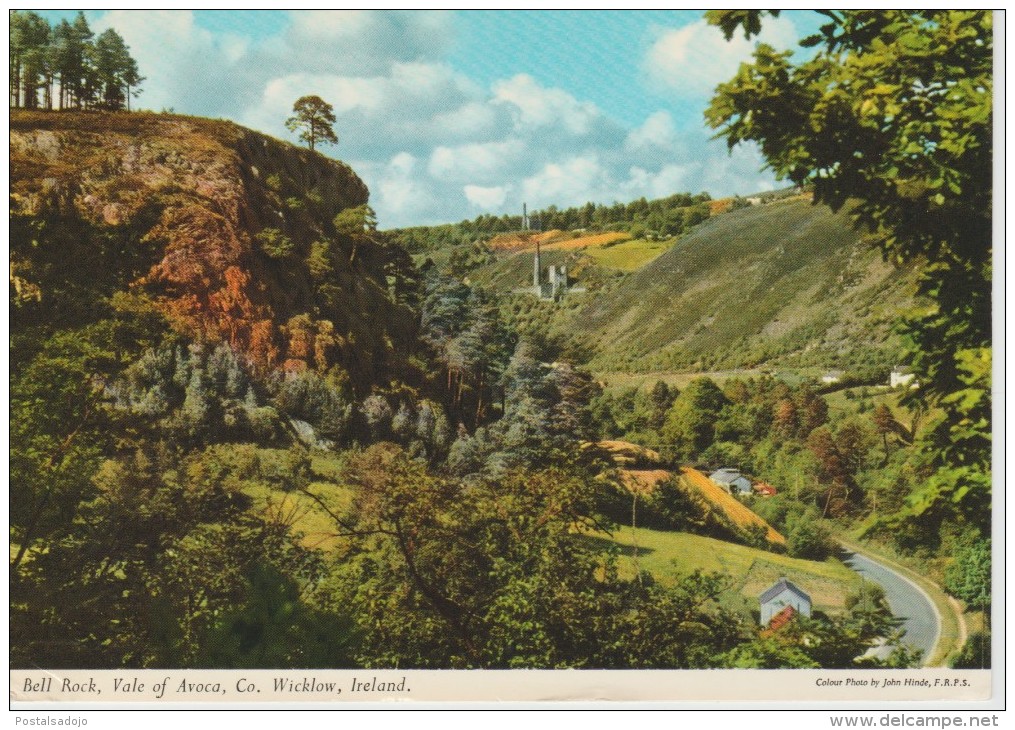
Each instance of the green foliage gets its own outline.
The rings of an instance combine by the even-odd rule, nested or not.
[[[685,462],[699,458],[713,442],[715,423],[722,409],[729,401],[715,383],[707,378],[699,378],[694,380],[678,395],[666,416],[661,435],[666,445],[666,451],[674,460]]]
[[[451,249],[448,257],[447,272],[451,277],[463,279],[472,271],[477,268],[493,261],[495,257],[486,245],[480,242],[476,242],[471,244],[458,246]]]
[[[259,247],[269,258],[276,259],[283,259],[289,257],[295,252],[296,246],[294,242],[280,230],[275,228],[264,228],[256,234],[255,239]]]
[[[287,129],[294,132],[298,132],[300,140],[306,142],[311,151],[319,144],[338,144],[338,138],[333,128],[336,121],[333,107],[315,94],[298,98],[293,106],[293,116],[287,119],[285,123]]]
[[[587,534],[596,525],[591,484],[559,470],[506,473],[495,482],[480,479],[467,485],[434,476],[396,450],[375,446],[351,463],[348,477],[358,489],[348,531],[361,536],[354,571],[347,576],[345,602],[354,608],[364,635],[364,654],[360,657],[368,666],[528,668],[708,666],[716,650],[733,645],[742,627],[719,611],[715,601],[725,586],[716,576],[690,575],[669,590],[643,580],[626,582],[617,576],[615,556]]]
[[[45,19],[33,11],[13,10],[10,14],[9,33],[11,63],[9,77],[10,107],[32,109],[99,108],[115,110],[129,108],[129,100],[140,93],[140,85],[144,80],[122,37],[112,28],[108,28],[95,39],[83,13],[79,12],[72,24],[64,20],[52,29]]]
[[[765,669],[792,668],[820,668],[819,664],[800,647],[779,637],[765,637],[737,646],[723,658],[725,666],[732,668]]]
[[[431,268],[425,280],[421,316],[420,338],[427,347],[433,360],[443,371],[442,385],[447,393],[449,418],[475,427],[489,421],[495,406],[502,406],[504,401],[504,375],[517,339],[501,315],[497,300],[491,293],[477,287],[471,288],[453,279],[441,276]]]
[[[708,510],[702,498],[681,487],[679,477],[673,476],[657,485],[648,504],[648,513],[642,519],[642,525],[651,526],[657,521],[659,527],[672,530],[689,532],[697,534],[707,534],[711,531],[708,524]]]
[[[806,509],[793,513],[785,519],[785,535],[787,539],[787,550],[791,556],[821,561],[826,559],[835,552],[836,544],[832,539],[830,531],[819,521],[819,515],[812,509]]]
[[[293,541],[283,512],[256,512],[244,491],[251,482],[281,479],[283,484],[295,484],[293,473],[266,472],[264,467],[278,457],[247,448],[219,446],[182,457],[161,443],[103,461],[92,479],[94,497],[78,503],[76,518],[65,522],[63,531],[50,535],[45,550],[34,551],[11,578],[12,664],[17,666],[104,667],[193,666],[207,631],[243,595],[244,577],[257,561],[267,560],[303,585],[319,579],[321,567],[315,557]]]
[[[941,416],[929,425],[928,433],[919,443],[918,461],[933,471],[925,481],[914,489],[905,508],[892,519],[895,523],[908,521],[935,524],[947,519],[960,520],[984,534],[990,534],[991,480],[990,462],[991,436],[991,352],[989,348],[957,351],[959,380],[962,386],[940,399]]]
[[[629,230],[633,237],[669,238],[678,235],[709,218],[708,194],[679,193],[665,198],[648,201],[643,198],[627,204],[617,203],[610,206],[589,202],[582,206],[560,210],[554,204],[543,210],[533,210],[529,217],[539,231],[555,230],[581,232],[588,231]],[[413,254],[434,254],[451,249],[456,259],[455,268],[444,272],[459,276],[452,271],[467,271],[482,263],[484,253],[483,242],[496,234],[521,231],[523,225],[522,216],[483,214],[472,220],[464,220],[459,223],[391,230],[394,240]]]
[[[145,350],[124,370],[123,377],[110,385],[109,393],[116,408],[134,421],[133,428],[148,437],[171,437],[180,444],[211,443],[232,439],[242,439],[264,444],[283,441],[283,426],[277,412],[266,404],[263,396],[259,397],[253,380],[230,347],[222,343],[214,346],[195,344],[188,347],[175,343]]]
[[[990,630],[983,630],[970,634],[960,653],[951,660],[950,667],[958,669],[991,669],[992,642]]]
[[[767,12],[776,18],[781,11],[743,10],[714,10],[706,12],[706,17],[710,24],[717,25],[722,31],[727,41],[733,37],[738,29],[742,29],[747,39],[760,34],[762,16]]]
[[[366,232],[375,232],[377,222],[375,213],[369,205],[363,205],[344,209],[335,216],[333,224],[337,233],[351,237],[362,237]]]
[[[295,580],[283,574],[274,565],[257,562],[245,575],[244,596],[236,607],[224,612],[206,631],[206,636],[199,641],[199,652],[193,663],[194,667],[268,669],[273,668],[339,668],[356,666],[353,656],[356,649],[357,636],[352,621],[346,616],[308,605],[301,600],[300,587]]]
[[[346,443],[354,418],[354,406],[347,384],[323,377],[312,371],[304,371],[287,375],[278,388],[274,401],[277,408],[288,416],[309,423],[320,437],[334,445]]]
[[[128,103],[130,94],[138,94],[137,86],[145,79],[139,75],[136,61],[130,56],[129,49],[121,36],[113,28],[108,28],[99,35],[95,42],[93,58],[94,62],[94,72],[100,88],[98,105],[103,108],[115,110],[124,108]]]
[[[449,465],[458,475],[481,471],[495,474],[523,467],[539,467],[593,461],[596,457],[591,450],[575,450],[579,443],[598,440],[597,422],[588,406],[598,392],[598,386],[588,372],[563,362],[547,363],[541,358],[538,348],[522,340],[503,373],[503,416],[495,422],[459,439],[453,446]]]
[[[316,241],[311,244],[309,253],[306,258],[306,263],[309,271],[313,279],[320,282],[328,281],[334,272],[334,268],[332,257],[331,244],[325,241]]]
[[[923,460],[933,473],[890,522],[897,527],[910,523],[933,543],[943,521],[967,522],[984,532],[989,530],[990,482],[990,376],[991,312],[993,28],[990,11],[823,11],[829,22],[803,44],[817,49],[800,64],[762,44],[752,64],[742,66],[736,78],[718,88],[706,117],[732,147],[743,141],[756,141],[776,175],[813,185],[815,200],[836,209],[845,207],[889,260],[901,262],[925,259],[918,289],[933,303],[905,322],[912,366],[920,385],[909,400],[942,408],[942,418],[920,443]],[[730,35],[739,23],[750,34],[758,31],[759,11],[747,13],[719,12],[709,17]]]
[[[948,592],[965,602],[969,606],[982,611],[989,611],[991,600],[991,541],[982,539],[973,539],[961,544],[955,555],[954,561],[946,571],[944,585]]]

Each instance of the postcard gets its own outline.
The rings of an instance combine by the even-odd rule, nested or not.
[[[17,711],[103,708],[336,707],[473,703],[538,707],[571,702],[709,706],[982,710],[1003,703],[1000,592],[1003,496],[992,492],[993,276],[994,105],[995,17],[990,11],[900,10],[534,11],[16,10],[10,12],[10,96],[10,702]]]

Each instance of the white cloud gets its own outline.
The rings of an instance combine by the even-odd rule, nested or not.
[[[102,16],[94,25],[96,35],[111,26],[124,38],[146,79],[143,85],[144,92],[139,101],[143,107],[158,110],[172,107],[178,111],[187,110],[191,113],[218,114],[219,103],[205,104],[205,100],[229,100],[235,97],[235,78],[230,78],[229,68],[243,53],[243,41],[234,36],[216,36],[196,25],[192,11],[133,11],[113,10]]]
[[[671,115],[665,111],[657,111],[648,117],[641,126],[631,131],[625,141],[625,147],[634,150],[653,147],[658,148],[672,148],[678,144],[678,133]]]
[[[264,60],[273,63],[278,71],[303,70],[344,75],[382,75],[395,63],[427,62],[443,58],[454,37],[454,25],[450,13],[438,11],[403,11],[323,10],[319,11],[295,11],[290,13],[290,24],[281,38],[263,49]]]
[[[680,95],[703,97],[709,95],[718,84],[731,78],[736,72],[740,63],[749,60],[757,43],[766,43],[777,48],[787,48],[796,43],[797,35],[793,22],[784,16],[766,20],[760,35],[747,41],[740,33],[727,42],[720,30],[702,20],[678,29],[667,30],[661,34],[646,54],[642,65],[651,82],[661,89]]]
[[[513,107],[516,127],[541,127],[553,125],[561,125],[572,134],[583,135],[589,132],[594,122],[601,114],[595,105],[590,102],[582,102],[561,89],[541,87],[531,76],[520,74],[508,80],[496,83],[493,88],[495,104],[505,104]]]
[[[550,163],[523,182],[523,195],[531,205],[540,207],[555,204],[561,207],[579,205],[589,200],[601,199],[609,175],[595,155],[587,155],[565,159],[558,163]]]
[[[320,150],[348,162],[370,187],[372,204],[383,227],[438,223],[474,215],[479,210],[497,213],[551,205],[566,206],[660,197],[687,190],[722,194],[754,192],[770,185],[770,175],[757,172],[761,161],[756,149],[739,147],[731,157],[698,126],[687,129],[678,124],[680,103],[703,103],[674,97],[670,109],[647,113],[641,124],[630,129],[608,118],[599,107],[564,88],[545,87],[530,75],[518,74],[482,87],[448,62],[455,27],[448,14],[359,11],[291,13],[290,23],[273,36],[261,40],[203,30],[189,11],[112,11],[95,23],[97,32],[113,25],[125,37],[148,80],[140,104],[149,108],[173,107],[181,113],[227,117],[265,133],[295,141],[284,125],[296,98],[316,93],[335,107],[339,145]],[[732,70],[710,71],[716,56],[735,64],[754,44],[726,44],[716,32],[697,23],[684,30],[660,32],[644,60],[645,75],[667,93],[707,88]],[[781,21],[766,23],[768,37],[788,27]]]
[[[433,124],[437,127],[449,130],[453,130],[460,135],[469,138],[476,138],[494,133],[497,119],[497,113],[490,105],[479,101],[466,103],[451,111],[437,114],[433,119]]]
[[[526,146],[520,139],[511,138],[504,141],[470,144],[454,147],[440,146],[436,148],[431,156],[428,168],[428,173],[439,180],[456,181],[476,181],[487,180],[498,175],[502,175],[514,168],[518,161],[526,152]]]
[[[510,186],[501,186],[485,187],[474,185],[467,185],[462,188],[467,200],[473,205],[488,211],[495,211],[501,209],[505,202]]]
[[[659,170],[654,172],[637,166],[630,168],[628,175],[628,179],[618,186],[625,193],[624,197],[632,199],[644,196],[650,199],[665,197],[679,192],[688,190],[687,184],[690,176],[699,171],[700,167],[696,162],[686,164],[665,164]]]
[[[396,219],[409,221],[421,216],[426,216],[438,202],[435,198],[432,191],[421,179],[417,172],[418,160],[408,153],[402,152],[395,155],[381,171],[376,181],[371,181],[370,189],[376,195],[371,204],[375,210],[382,211]]]

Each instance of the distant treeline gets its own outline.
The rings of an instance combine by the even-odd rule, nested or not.
[[[588,202],[582,206],[560,209],[552,205],[543,210],[533,210],[529,215],[531,229],[538,230],[630,230],[635,236],[648,235],[667,237],[678,235],[688,228],[708,218],[710,196],[703,192],[698,194],[682,193],[650,201],[643,197],[626,204],[617,202],[607,205]],[[523,222],[521,215],[501,215],[483,214],[472,220],[464,220],[460,223],[399,229],[390,232],[400,244],[412,253],[427,253],[438,249],[470,243],[501,233],[522,230]]]
[[[112,27],[95,36],[81,11],[72,23],[62,19],[54,28],[36,12],[15,10],[10,13],[9,31],[10,35],[9,104],[10,108],[41,109],[129,109],[131,97],[139,94],[142,80],[137,65],[122,37]]]

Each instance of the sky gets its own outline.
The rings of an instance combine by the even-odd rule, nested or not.
[[[297,97],[316,94],[335,107],[339,145],[319,148],[322,153],[346,161],[366,181],[381,228],[460,221],[483,213],[518,214],[524,201],[532,209],[662,197],[679,192],[707,192],[715,197],[764,191],[778,186],[754,147],[739,147],[732,154],[704,123],[703,114],[715,85],[731,77],[756,45],[738,36],[729,43],[695,11],[111,11],[85,11],[94,32],[113,27],[123,36],[146,79],[137,107],[228,119],[276,137],[298,141],[283,125]],[[804,14],[787,13],[766,21],[760,40],[781,49],[794,49],[798,38],[813,31],[815,21]],[[51,22],[74,15],[68,11],[42,11]]]

